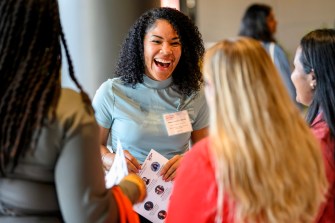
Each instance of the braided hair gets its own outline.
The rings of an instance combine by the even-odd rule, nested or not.
[[[24,155],[28,150],[35,147],[43,125],[54,119],[57,106],[61,90],[60,78],[61,58],[61,42],[63,45],[69,66],[70,77],[74,81],[81,93],[83,99],[86,104],[90,104],[90,100],[74,76],[74,71],[61,25],[57,0],[13,0],[0,2],[0,109],[0,175],[5,175],[5,171],[10,163],[12,171],[17,164],[20,157]]]

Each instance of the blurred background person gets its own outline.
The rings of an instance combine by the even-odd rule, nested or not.
[[[143,200],[145,195],[145,187],[143,182],[139,177],[132,175],[125,177],[119,185],[110,190],[106,190],[99,148],[99,129],[94,117],[90,100],[75,77],[70,57],[60,22],[58,4],[56,0],[12,0],[0,2],[0,114],[0,222],[49,222],[118,222],[126,216],[138,222],[138,217],[132,210],[131,204]],[[71,78],[79,89],[80,93],[67,89],[62,89],[60,84],[61,52],[61,43],[65,50]]]
[[[329,188],[326,197],[326,201],[322,206],[317,217],[316,222],[321,223],[335,222],[335,151],[335,75],[335,29],[318,29],[306,34],[301,40],[296,52],[294,60],[294,69],[291,77],[297,92],[297,101],[307,106],[307,121],[314,133],[316,137],[320,140],[322,152],[324,158],[326,173],[329,184]]]
[[[291,72],[290,64],[284,51],[281,47],[277,42],[274,35],[275,35],[277,27],[277,23],[274,12],[270,6],[265,4],[251,4],[246,10],[243,16],[241,21],[239,35],[242,36],[253,38],[261,42],[264,47],[267,51],[279,72],[290,96],[292,101],[296,103],[299,109],[302,108],[301,104],[297,103],[295,99],[296,95],[294,86],[290,78]]]
[[[177,173],[168,209],[166,223],[191,222],[257,222],[261,223],[310,222],[315,218],[319,206],[323,200],[327,184],[322,157],[317,141],[291,100],[284,86],[276,69],[267,53],[259,42],[249,38],[241,37],[236,39],[221,41],[208,50],[205,55],[204,63],[205,87],[206,97],[210,110],[210,127],[209,136],[196,144],[184,157]]]

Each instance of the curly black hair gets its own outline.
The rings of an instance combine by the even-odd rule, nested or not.
[[[201,66],[205,49],[204,48],[202,37],[197,27],[190,18],[181,12],[172,8],[162,7],[151,9],[140,16],[130,29],[127,36],[123,42],[115,72],[116,76],[120,77],[125,84],[129,84],[135,87],[137,83],[143,83],[143,76],[145,71],[144,52],[144,37],[148,31],[155,23],[158,19],[166,20],[173,26],[179,37],[182,47],[181,57],[178,64],[172,74],[173,80],[173,84],[176,88],[177,91],[184,95],[191,95],[199,90],[203,82]]]

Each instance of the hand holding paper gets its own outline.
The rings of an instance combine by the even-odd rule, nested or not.
[[[177,170],[179,166],[183,156],[181,155],[176,155],[172,158],[165,164],[160,173],[164,181],[168,182],[174,180],[174,179],[176,175],[176,170]]]
[[[129,151],[128,150],[124,150],[124,154],[126,158],[126,164],[129,172],[132,173],[138,173],[141,168],[141,165],[140,165],[135,157],[131,155]]]
[[[117,144],[117,148],[113,164],[109,171],[106,175],[105,177],[106,183],[106,188],[110,188],[115,185],[119,183],[124,177],[128,175],[128,171],[125,156],[120,142],[118,139]]]
[[[143,202],[134,206],[134,210],[141,215],[151,221],[157,223],[163,223],[166,217],[167,213],[167,209],[170,196],[172,190],[173,182],[167,182],[162,179],[160,172],[164,167],[168,161],[166,158],[154,150],[152,149],[143,164],[139,176],[142,178],[146,185],[147,191],[147,196]],[[176,159],[176,161],[180,159]],[[174,166],[172,163],[172,167]]]

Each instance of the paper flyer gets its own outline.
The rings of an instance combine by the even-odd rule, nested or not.
[[[124,177],[128,175],[128,171],[126,162],[123,150],[121,144],[119,140],[117,140],[117,148],[113,164],[112,165],[112,166],[108,172],[105,176],[106,186],[106,188],[110,188],[115,185],[119,183]]]
[[[134,205],[134,209],[136,212],[154,223],[159,223],[164,221],[166,217],[168,204],[173,184],[172,182],[165,182],[160,175],[160,172],[164,164],[169,160],[154,150],[152,149],[142,165],[142,169],[138,175],[145,181],[147,190],[147,196],[145,200],[141,203]]]

